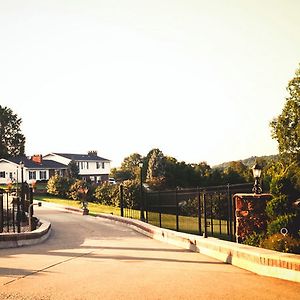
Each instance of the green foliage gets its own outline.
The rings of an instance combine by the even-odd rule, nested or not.
[[[95,189],[95,191],[94,195],[97,200],[98,203],[106,205],[119,206],[119,202],[120,198],[119,193],[119,186],[110,184],[108,182],[104,182]]]
[[[47,186],[47,192],[52,195],[63,197],[67,197],[68,192],[73,181],[68,179],[64,177],[61,177],[57,174],[53,175],[48,181]]]
[[[243,243],[244,244],[252,246],[259,247],[261,243],[265,236],[265,234],[263,233],[258,233],[254,231],[251,235],[247,236]]]
[[[139,181],[137,180],[128,180],[123,182],[124,196],[124,206],[128,208],[139,209],[140,207],[141,200],[140,195],[140,188]]]
[[[284,153],[294,158],[299,156],[300,146],[300,86],[300,67],[296,72],[295,76],[289,83],[287,89],[290,95],[286,100],[286,102],[281,114],[276,118],[274,118],[270,124],[272,131],[272,137],[277,140],[279,147],[279,152]]]
[[[266,208],[266,212],[268,216],[270,219],[274,219],[280,215],[283,215],[291,212],[292,210],[292,203],[287,199],[289,198],[285,195],[281,195],[279,196],[274,198],[270,200],[267,204]]]
[[[124,159],[121,165],[120,171],[122,171],[120,173],[113,177],[116,178],[118,180],[133,180],[139,178],[140,171],[139,167],[139,163],[143,160],[141,155],[137,153],[134,153]]]
[[[279,233],[282,228],[287,228],[289,233],[296,236],[298,235],[299,227],[300,222],[299,217],[300,216],[295,213],[291,213],[293,214],[286,214],[278,216],[278,217],[269,223],[268,223],[267,227],[267,231],[268,235],[272,235],[278,233]]]
[[[279,233],[277,233],[270,236],[261,242],[261,247],[268,249],[282,252],[287,253],[293,253],[300,254],[300,239],[294,237],[290,235],[285,235],[285,236]]]
[[[11,109],[7,107],[2,107],[0,104],[0,158],[6,158],[11,157],[20,156],[24,155],[25,147],[25,136],[21,132],[20,128],[22,121]]]
[[[77,179],[79,174],[79,168],[75,161],[72,160],[68,165],[67,173],[67,177],[75,179]]]
[[[87,198],[88,190],[88,186],[86,181],[77,179],[69,188],[68,192],[67,193],[69,197],[70,198],[74,200],[80,200],[80,201],[88,199]]]
[[[128,169],[129,170],[123,169],[112,168],[110,173],[110,177],[114,177],[117,182],[121,182],[125,180],[129,180],[134,178],[134,173],[132,173],[132,171]]]
[[[148,155],[149,158],[147,172],[147,182],[151,183],[152,180],[156,178],[163,177],[165,176],[165,158],[161,150],[157,149],[154,149],[150,151]]]

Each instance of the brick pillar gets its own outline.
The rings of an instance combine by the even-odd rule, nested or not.
[[[235,204],[236,232],[236,242],[242,242],[250,235],[254,232],[260,233],[266,231],[267,223],[267,216],[265,210],[267,201],[272,198],[272,194],[234,194],[233,199]]]

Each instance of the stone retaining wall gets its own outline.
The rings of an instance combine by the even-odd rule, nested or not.
[[[51,225],[50,223],[46,221],[40,220],[41,224],[41,226],[37,229],[31,232],[13,233],[1,233],[0,236],[0,249],[7,248],[22,247],[20,246],[32,245],[40,243],[46,240],[49,236],[51,232]]]

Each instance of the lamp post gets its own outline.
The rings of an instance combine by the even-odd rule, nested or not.
[[[25,203],[24,186],[24,163],[22,160],[19,164],[21,169],[21,220],[24,221],[25,219]]]
[[[140,219],[141,221],[145,221],[144,208],[143,190],[143,181],[142,174],[143,166],[143,162],[139,162],[140,174]]]
[[[261,188],[259,180],[260,180],[262,169],[262,167],[256,162],[252,168],[253,176],[255,180],[254,185],[252,190],[254,193],[255,194],[261,194],[262,192],[262,188]]]

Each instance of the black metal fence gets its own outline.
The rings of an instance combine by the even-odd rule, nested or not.
[[[33,192],[31,188],[29,188],[26,190],[24,189],[20,191],[14,189],[10,190],[0,190],[0,233],[17,232],[27,231],[28,227],[28,217],[25,215],[28,211],[29,207],[33,210],[32,206],[29,205],[33,203]],[[31,215],[34,214],[32,210]]]
[[[193,189],[181,189],[161,191],[143,191],[139,205],[140,210],[137,208],[122,206],[122,197],[127,197],[126,191],[121,190],[121,215],[127,217],[140,219],[144,210],[146,222],[161,227],[182,232],[215,237],[228,240],[235,240],[236,223],[235,222],[235,209],[233,201],[233,195],[237,193],[250,193],[254,184],[246,184],[229,184],[221,186],[208,187]]]

